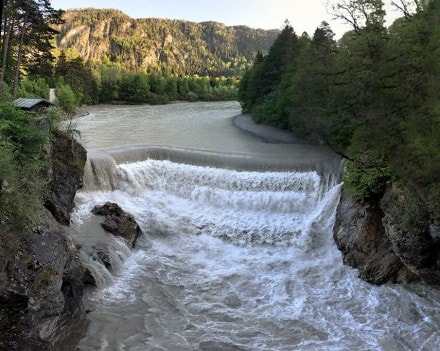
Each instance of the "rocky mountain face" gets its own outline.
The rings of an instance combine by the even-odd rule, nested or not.
[[[360,278],[375,284],[381,284],[389,282],[398,283],[407,283],[421,280],[428,284],[440,285],[440,228],[434,225],[416,230],[408,230],[408,224],[403,222],[404,214],[399,206],[399,202],[404,206],[409,206],[410,200],[403,195],[398,190],[391,188],[380,202],[374,202],[358,203],[343,194],[337,210],[334,232],[335,241],[343,256],[344,263],[358,269]]]
[[[71,137],[58,131],[54,136],[53,146],[48,156],[49,160],[48,176],[50,180],[51,194],[45,205],[45,222],[38,227],[23,233],[14,233],[12,229],[0,228],[2,239],[0,243],[0,252],[14,252],[14,255],[1,255],[0,260],[0,349],[11,350],[72,350],[85,331],[86,321],[82,302],[84,271],[80,264],[77,250],[70,238],[72,229],[62,224],[69,224],[76,190],[82,186],[83,169],[86,159],[86,150]],[[7,237],[13,239],[3,240]]]
[[[165,70],[170,73],[179,74],[194,74],[216,76],[227,76],[240,74],[252,62],[259,51],[264,52],[268,51],[278,34],[280,30],[270,30],[254,29],[244,26],[228,27],[221,23],[211,22],[196,23],[180,20],[156,19],[152,18],[140,19],[133,19],[117,10],[82,9],[67,11],[64,15],[65,22],[59,29],[59,34],[56,39],[57,47],[63,50],[72,49],[87,61],[110,63],[117,63],[131,70],[153,71],[158,70]]]

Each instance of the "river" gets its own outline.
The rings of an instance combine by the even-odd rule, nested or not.
[[[87,334],[78,346],[78,350],[219,351],[236,350],[259,351],[322,350],[438,350],[440,343],[440,292],[421,284],[373,286],[358,279],[356,270],[345,266],[332,238],[332,228],[340,191],[340,159],[323,147],[304,144],[270,143],[233,126],[232,118],[241,112],[236,102],[200,102],[153,106],[90,106],[90,115],[74,120],[74,127],[81,135],[80,141],[89,150],[84,189],[77,194],[73,225],[81,232],[73,238],[81,248],[81,259],[94,277],[97,287],[88,290],[85,299],[89,322]],[[116,202],[135,217],[144,232],[131,252],[123,242],[108,235],[100,227],[98,217],[89,213],[93,207],[108,201]],[[102,263],[97,252],[104,252],[111,262],[110,272]]]

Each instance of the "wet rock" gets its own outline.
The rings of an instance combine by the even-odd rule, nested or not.
[[[411,272],[395,251],[383,224],[384,212],[378,203],[368,203],[364,204],[358,203],[342,195],[337,211],[334,229],[334,239],[339,249],[342,253],[344,263],[358,269],[360,278],[366,281],[376,284],[382,284],[388,282],[405,283],[420,280],[413,272]]]
[[[48,156],[49,161],[48,176],[50,180],[49,186],[50,188],[50,194],[44,205],[59,223],[66,225],[70,225],[71,214],[75,206],[74,199],[77,190],[83,186],[83,177],[84,167],[87,157],[87,153],[84,147],[80,144],[72,137],[61,131],[55,131],[53,145]]]
[[[45,219],[41,226],[27,231],[17,230],[0,225],[0,350],[73,350],[86,331],[86,320],[82,302],[84,273],[79,261],[77,249],[70,240],[74,230],[61,224],[69,225],[76,192],[82,186],[83,170],[86,159],[86,150],[70,136],[60,131],[53,131],[53,146],[47,152],[48,163],[49,195],[45,203]]]
[[[440,285],[440,269],[439,246],[428,231],[421,231],[417,233],[409,233],[399,225],[398,221],[391,214],[386,213],[383,223],[387,237],[390,239],[393,250],[408,269],[423,280],[426,284]]]
[[[8,323],[8,328],[1,328],[8,336],[0,340],[0,349],[17,350],[44,350],[73,349],[75,345],[66,345],[66,339],[76,344],[83,335],[86,324],[82,301],[83,292],[82,279],[84,272],[79,262],[75,248],[68,238],[70,229],[60,225],[54,220],[50,213],[46,211],[46,223],[32,231],[14,234],[19,235],[19,246],[15,251],[15,255],[8,255],[12,247],[6,247],[8,243],[0,242],[0,251],[5,252],[7,256],[2,256],[2,274],[0,288],[0,304],[12,312],[2,322]]]
[[[122,210],[120,206],[115,203],[108,202],[101,206],[95,206],[91,212],[97,215],[105,216],[106,219],[101,224],[104,229],[114,235],[119,236],[125,239],[130,247],[133,248],[137,239],[141,232],[140,228],[133,216]]]

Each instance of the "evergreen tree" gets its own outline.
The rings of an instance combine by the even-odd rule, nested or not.
[[[3,11],[2,32],[2,46],[1,65],[2,69],[0,79],[2,81],[6,80],[13,83],[13,95],[17,92],[18,87],[21,77],[21,72],[26,72],[31,70],[42,63],[53,59],[51,52],[52,46],[51,41],[56,33],[52,26],[62,23],[61,12],[54,10],[48,0],[22,0],[18,1],[10,0],[5,3]]]

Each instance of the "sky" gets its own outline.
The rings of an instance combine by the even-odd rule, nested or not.
[[[290,22],[298,36],[305,31],[311,35],[324,19],[328,22],[338,38],[351,28],[337,20],[332,20],[332,15],[329,14],[330,8],[329,4],[338,0],[103,0],[51,0],[52,6],[57,9],[85,8],[89,7],[98,8],[113,8],[118,9],[133,18],[146,18],[150,17],[159,18],[181,19],[196,22],[215,21],[230,25],[246,25],[253,28],[274,29],[281,29],[286,19]],[[391,21],[399,15],[390,5],[391,0],[384,0],[386,10]]]

